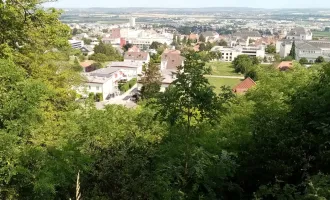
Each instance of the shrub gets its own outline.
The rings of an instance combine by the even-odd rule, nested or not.
[[[95,97],[95,101],[98,102],[103,101],[103,97],[102,93],[96,93]]]

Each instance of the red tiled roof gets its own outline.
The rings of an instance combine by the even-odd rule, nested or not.
[[[256,83],[249,77],[247,78],[243,81],[237,85],[233,88],[233,92],[241,94],[246,92],[249,89],[256,85]]]
[[[293,64],[293,62],[291,61],[282,61],[277,67],[277,69],[284,70],[292,68]]]
[[[85,68],[88,67],[94,63],[94,61],[92,60],[85,60],[84,62],[80,62],[81,67]]]
[[[140,52],[140,49],[135,45],[133,46],[130,48],[129,48],[127,52]]]
[[[146,52],[126,52],[124,56],[124,59],[132,60],[147,61],[148,57],[149,54]]]

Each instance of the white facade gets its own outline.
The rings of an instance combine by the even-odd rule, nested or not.
[[[281,43],[279,54],[280,56],[281,57],[283,58],[289,55],[292,47],[292,43],[290,42],[285,42]]]
[[[80,40],[69,40],[69,42],[72,47],[72,48],[77,49],[79,49],[84,46],[84,41]]]
[[[220,52],[221,54],[221,60],[231,62],[238,56],[241,55],[247,55],[253,57],[258,57],[263,59],[265,56],[265,50],[263,46],[255,47],[248,46],[242,47],[243,46],[230,47],[216,46],[212,48],[211,51],[216,52]]]
[[[87,80],[86,81],[82,86],[77,89],[77,92],[82,95],[87,97],[89,93],[95,93],[93,94],[101,93],[104,100],[108,98],[110,95],[114,95],[119,92],[118,87],[118,81],[122,79],[124,77],[124,73],[121,70],[117,69],[106,68],[102,68],[88,73],[83,73],[83,76],[85,76]]]
[[[135,19],[136,18],[132,17],[129,19],[130,27],[135,27],[136,25]]]

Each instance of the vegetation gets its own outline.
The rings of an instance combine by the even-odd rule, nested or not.
[[[206,63],[206,66],[210,68],[211,72],[211,75],[226,76],[235,76],[239,75],[235,72],[235,70],[232,64],[233,63],[224,62],[208,62],[210,63]]]
[[[122,56],[116,49],[112,47],[113,46],[109,44],[105,44],[101,42],[100,43],[100,44],[95,46],[94,49],[94,54],[90,56],[89,60],[94,60],[98,62],[114,61],[118,60],[122,60]]]
[[[293,41],[291,50],[290,51],[289,55],[294,61],[296,58],[295,45],[295,41]]]
[[[254,60],[253,60],[247,55],[240,55],[236,57],[232,63],[234,67],[236,73],[243,73],[243,74],[249,70],[253,65]]]
[[[299,61],[299,62],[301,65],[309,63],[307,62],[309,61],[305,58],[301,58]]]
[[[156,97],[160,90],[161,86],[162,76],[159,69],[158,65],[152,62],[151,62],[147,65],[149,66],[144,66],[143,73],[141,79],[142,88],[141,89],[141,95],[142,99],[149,99],[155,97]]]
[[[0,199],[75,199],[77,182],[80,187],[81,199],[243,199],[314,199],[321,200],[330,198],[329,150],[330,64],[323,62],[309,68],[302,67],[296,63],[292,69],[284,72],[266,67],[256,67],[244,57],[235,61],[237,65],[245,66],[244,61],[251,63],[258,76],[257,85],[244,95],[234,95],[229,87],[222,87],[217,95],[205,76],[209,71],[199,53],[190,53],[186,55],[185,67],[177,70],[177,80],[162,94],[143,103],[136,110],[117,105],[108,105],[102,110],[97,110],[94,105],[94,98],[101,100],[99,94],[92,94],[82,104],[75,101],[77,95],[72,89],[83,81],[68,58],[74,54],[67,42],[70,36],[70,29],[58,20],[60,13],[53,9],[41,9],[38,1],[8,1],[0,3],[0,26],[5,30],[0,33]]]
[[[264,50],[268,53],[271,54],[275,54],[276,53],[276,49],[275,45],[270,44],[272,45],[267,45],[266,49]]]
[[[119,83],[118,88],[121,92],[125,92],[132,88],[137,82],[137,79],[135,78],[132,79],[126,82],[123,82]]]
[[[320,57],[316,57],[318,58],[314,61],[317,63],[321,63],[325,62],[325,60],[322,56],[318,56]]]
[[[241,79],[231,78],[225,78],[211,77],[207,77],[208,80],[211,86],[215,87],[213,88],[214,92],[218,94],[221,93],[222,89],[221,87],[226,86],[230,86],[228,87],[232,88],[238,84],[239,82],[240,84]]]

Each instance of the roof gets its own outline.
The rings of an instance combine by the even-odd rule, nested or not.
[[[191,33],[188,38],[188,39],[193,40],[198,40],[199,36],[196,34]]]
[[[182,53],[178,50],[172,49],[165,49],[162,55],[163,56],[165,54],[180,54]]]
[[[212,37],[218,35],[218,33],[214,31],[207,31],[202,33],[201,34],[205,37]]]
[[[319,48],[307,42],[303,42],[305,43],[298,43],[294,44],[296,45],[296,48],[306,50],[320,50]]]
[[[88,67],[94,63],[94,61],[92,60],[85,60],[84,62],[80,62],[81,67],[85,68]]]
[[[139,68],[139,67],[143,66],[143,62],[138,62],[140,61],[135,62],[131,62],[123,61],[121,62],[113,62],[108,65],[108,67],[115,68]]]
[[[285,70],[291,68],[293,66],[293,62],[291,61],[283,61],[280,63],[279,64],[276,68],[281,70]]]
[[[126,52],[124,56],[124,59],[127,60],[132,60],[143,61],[147,61],[149,54],[146,52]]]
[[[296,27],[292,29],[287,35],[289,36],[293,36],[307,34],[307,30],[306,32],[305,28],[301,27]]]
[[[113,74],[121,69],[119,69],[108,67],[107,68],[103,68],[96,70],[92,72],[84,73],[82,74],[87,78],[87,82],[92,83],[98,83],[102,84],[105,83],[111,79]]]
[[[256,85],[256,83],[249,77],[247,78],[234,87],[233,90],[236,93],[244,93],[249,89]]]
[[[127,52],[140,52],[141,50],[135,45],[133,46],[130,48],[129,48]]]
[[[237,32],[232,35],[235,37],[261,37],[261,34],[257,31],[245,31],[243,32]]]
[[[166,61],[166,69],[176,69],[177,67],[182,65],[184,61],[184,57],[181,56],[179,50],[168,50],[166,49],[163,53],[161,57],[162,62],[163,61]]]

